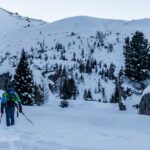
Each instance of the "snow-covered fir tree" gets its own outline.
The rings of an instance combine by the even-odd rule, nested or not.
[[[76,84],[73,78],[70,78],[70,79],[66,77],[63,82],[61,89],[60,87],[60,91],[61,95],[60,93],[62,99],[69,99],[73,97],[74,101],[75,100],[77,95],[78,95],[78,92]]]
[[[21,55],[21,57],[14,76],[14,86],[22,101],[22,104],[27,105],[33,105],[34,103],[34,85],[32,71],[30,69],[28,61],[26,52],[25,52],[23,48]]]
[[[125,72],[128,77],[134,80],[141,81],[145,80],[148,76],[149,65],[149,44],[148,39],[146,39],[143,33],[138,31],[136,31],[131,40],[130,40],[128,36],[125,40],[124,50],[125,62]]]

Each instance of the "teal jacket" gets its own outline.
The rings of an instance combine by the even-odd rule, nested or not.
[[[10,95],[6,90],[5,94],[4,92],[1,100],[1,113],[4,113],[4,108],[9,108],[9,105],[8,105],[10,101],[10,98],[12,102],[14,102],[13,106],[12,104],[11,107],[12,109],[14,106],[14,109],[16,105],[19,110],[19,112],[22,112],[21,100],[16,92],[14,92],[14,93],[11,98],[11,95],[10,97],[11,93]]]
[[[8,102],[10,99],[10,94],[6,92],[5,93],[4,92],[1,100],[1,103],[5,103],[4,104]],[[13,101],[17,104],[22,102],[21,101],[17,93],[15,92],[13,96],[12,101]]]

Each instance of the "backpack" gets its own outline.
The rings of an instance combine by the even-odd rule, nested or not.
[[[11,93],[7,92],[7,97],[6,106],[7,108],[11,108],[15,107],[15,97],[16,99],[15,93]]]

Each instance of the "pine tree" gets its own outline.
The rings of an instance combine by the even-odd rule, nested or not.
[[[72,77],[69,81],[70,90],[71,90],[74,101],[75,100],[77,95],[77,89],[75,81]]]
[[[105,90],[105,88],[102,88],[102,92],[103,102],[106,103],[107,101]]]
[[[87,90],[85,89],[84,91],[83,98],[86,102],[87,100]]]
[[[84,58],[84,50],[83,48],[81,54],[82,58]]]
[[[71,98],[72,96],[75,101],[77,94],[78,96],[78,92],[76,84],[73,78],[69,79],[66,77],[64,80],[60,89],[60,94],[62,99],[66,100]]]
[[[114,78],[115,67],[117,67],[112,63],[111,62],[108,72],[108,76],[110,80],[113,80]]]
[[[76,53],[74,51],[72,60],[75,61],[76,61]]]
[[[31,70],[30,70],[27,58],[27,56],[24,50],[22,50],[22,52],[19,64],[18,64],[14,77],[14,86],[22,101],[22,104],[27,105],[33,105],[34,103],[34,89],[33,78]]]
[[[70,99],[72,95],[71,91],[69,87],[69,80],[66,78],[65,78],[62,86],[61,93],[61,98],[64,100]]]
[[[98,93],[102,92],[101,91],[101,82],[99,78],[98,83]]]
[[[86,65],[86,73],[90,73],[88,74],[92,73],[92,69],[90,60],[88,58]]]
[[[133,54],[133,52],[131,48],[130,42],[130,38],[128,37],[126,38],[125,39],[124,51],[125,63],[125,75],[130,78],[131,76],[132,78],[131,69],[131,61]]]
[[[149,45],[148,40],[147,40],[142,32],[136,31],[131,40],[130,40],[128,36],[125,40],[124,50],[125,62],[125,72],[126,76],[134,80],[141,81],[145,80],[147,78],[148,74],[149,64],[148,65],[149,59],[149,54],[148,56],[149,50]]]
[[[102,46],[104,46],[104,42],[105,36],[102,32],[98,31],[97,30],[96,37],[96,38],[100,44],[100,46],[104,47]]]
[[[83,63],[80,63],[79,67],[79,71],[80,73],[84,73],[85,71],[85,67]]]

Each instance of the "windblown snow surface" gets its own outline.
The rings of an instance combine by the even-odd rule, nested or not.
[[[59,108],[57,102],[52,105],[40,107],[22,107],[27,116],[34,122],[35,126],[31,124],[20,114],[19,118],[15,120],[17,121],[15,126],[7,127],[5,125],[5,115],[3,118],[2,123],[0,129],[0,149],[3,150],[121,150],[138,150],[149,149],[150,143],[149,144],[150,134],[150,127],[149,129],[150,120],[148,116],[144,116],[138,115],[136,111],[120,112],[117,105],[107,104],[103,104],[95,102],[73,101],[68,109],[63,109]]]

